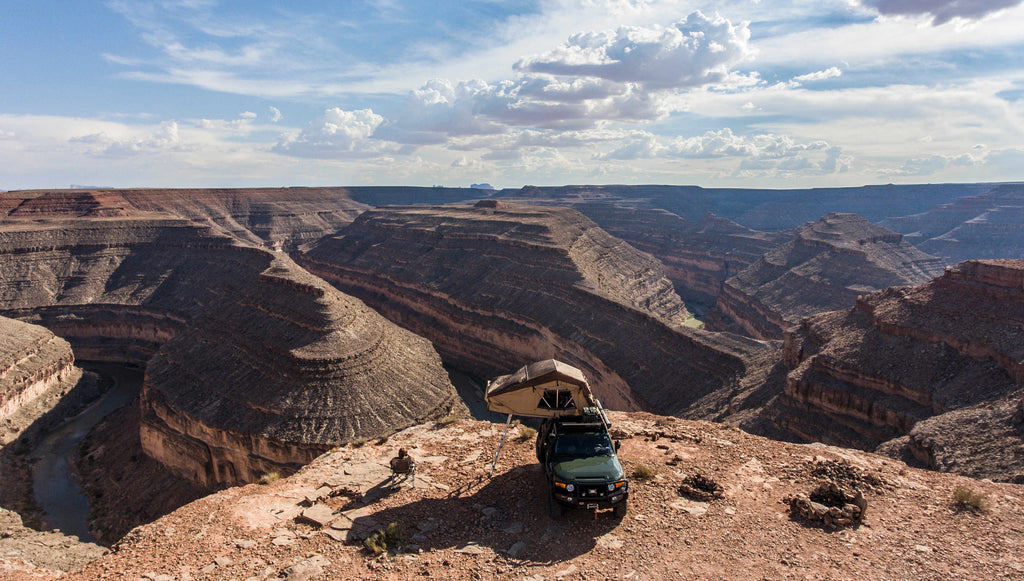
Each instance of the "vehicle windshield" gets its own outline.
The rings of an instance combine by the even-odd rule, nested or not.
[[[614,448],[612,442],[607,433],[600,431],[583,431],[581,432],[571,432],[560,435],[555,446],[554,455],[556,461],[562,461],[572,459],[599,456],[614,456]]]

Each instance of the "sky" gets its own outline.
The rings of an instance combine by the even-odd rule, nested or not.
[[[211,187],[493,184],[495,188],[574,184],[661,184],[759,188],[837,187],[884,183],[1024,181],[1024,0],[584,0],[528,1],[314,0],[287,3],[251,0],[5,0],[0,8],[0,190],[73,187]]]

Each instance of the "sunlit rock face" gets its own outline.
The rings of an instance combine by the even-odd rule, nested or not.
[[[142,440],[145,452],[195,481],[208,485],[250,482],[269,472],[290,473],[330,448],[355,440],[382,437],[401,429],[463,409],[436,352],[427,341],[395,326],[359,301],[340,292],[280,255],[263,257],[266,268],[218,289],[203,313],[156,354],[147,367],[143,396]]]
[[[334,237],[326,238],[297,259],[304,267],[370,304],[390,319],[430,339],[447,362],[484,377],[493,377],[539,359],[558,358],[584,370],[605,406],[622,409],[651,409],[674,413],[690,413],[699,400],[728,386],[740,390],[771,365],[774,351],[764,343],[729,335],[705,333],[679,326],[689,315],[657,260],[605,232],[580,213],[566,208],[524,206],[488,201],[472,206],[394,207],[370,210]]]
[[[803,439],[879,451],[915,459],[933,468],[1002,480],[1020,480],[1024,470],[1021,402],[1024,371],[1024,260],[968,261],[951,268],[930,283],[914,287],[891,288],[860,297],[853,308],[812,316],[786,337],[786,361],[794,368],[788,375],[785,391],[767,412],[776,425]]]
[[[785,329],[800,322],[803,317],[850,306],[859,295],[893,286],[925,283],[942,272],[941,261],[914,248],[899,234],[874,225],[855,215],[832,213],[795,230],[792,240],[769,251],[758,261],[726,281],[721,294],[707,317],[708,328],[741,332],[757,338],[781,338]]]
[[[74,355],[69,344],[45,328],[0,316],[0,424],[5,422],[25,405],[54,387],[65,385],[73,385],[80,373],[74,366]],[[4,445],[13,434],[8,433],[4,425],[0,425],[0,443]]]

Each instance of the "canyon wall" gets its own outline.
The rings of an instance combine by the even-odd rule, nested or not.
[[[768,233],[751,230],[727,219],[707,214],[695,223],[688,222],[679,216],[664,210],[633,209],[605,203],[585,203],[572,206],[609,233],[626,241],[631,245],[658,258],[665,265],[665,274],[673,283],[678,293],[684,300],[707,306],[712,305],[721,292],[724,281],[756,261],[766,252],[791,238],[789,233]]]
[[[74,355],[69,344],[45,328],[0,316],[0,423],[4,429],[0,429],[0,445],[6,445],[10,438],[18,434],[7,430],[5,426],[14,424],[13,416],[30,402],[52,389],[73,386],[81,373],[74,365]]]
[[[948,265],[971,259],[1017,258],[1024,255],[1024,184],[1005,184],[991,187],[974,195],[962,197],[918,214],[888,218],[879,224],[896,231],[904,233],[913,244],[923,251],[943,258]]]
[[[336,236],[325,239],[296,259],[302,266],[369,304],[393,321],[431,340],[447,362],[488,379],[539,359],[556,358],[583,368],[606,407],[657,410],[669,413],[695,413],[693,405],[713,414],[707,401],[758,384],[775,362],[775,350],[768,344],[728,334],[704,333],[680,326],[689,315],[656,259],[609,235],[578,212],[566,208],[524,206],[485,202],[472,206],[378,208],[365,213]]]
[[[845,307],[853,303],[858,295],[892,286],[924,283],[943,271],[941,261],[914,248],[901,235],[870,223],[857,215],[832,213],[796,229],[790,241],[769,251],[753,264],[725,282],[722,292],[706,319],[707,328],[740,332],[758,338],[781,338],[785,330],[807,316]]]
[[[860,297],[853,308],[810,317],[786,337],[785,361],[795,368],[787,376],[785,390],[764,413],[776,426],[801,439],[884,452],[917,460],[930,467],[999,480],[1024,481],[1024,426],[1019,411],[1024,391],[1024,260],[963,262],[930,283],[915,287],[895,287]]]
[[[142,445],[146,453],[193,481],[206,485],[229,485],[250,482],[269,472],[290,473],[330,448],[355,440],[384,437],[402,428],[465,410],[434,351],[427,341],[393,325],[359,301],[340,292],[296,266],[286,255],[258,256],[263,267],[216,289],[205,310],[157,353],[147,366],[142,396]]]
[[[352,200],[346,188],[291,187],[287,188],[161,189],[39,190],[6,192],[0,200],[0,215],[6,214],[9,221],[54,218],[153,217],[182,218],[197,226],[206,226],[218,233],[252,245],[289,249],[332,232],[348,223],[369,206]]]

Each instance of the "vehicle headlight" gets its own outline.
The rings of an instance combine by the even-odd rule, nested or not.
[[[572,493],[575,489],[575,488],[574,484],[570,483],[566,485],[565,488],[567,492]]]

